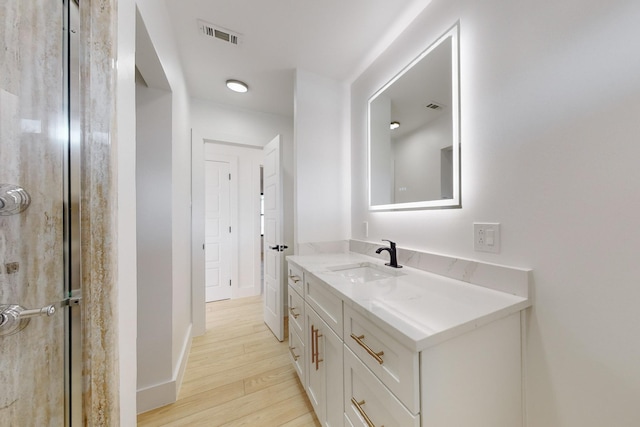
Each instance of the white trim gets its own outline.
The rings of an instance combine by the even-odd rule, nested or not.
[[[206,331],[205,277],[204,225],[204,140],[196,129],[191,130],[192,149],[191,206],[191,228],[192,234],[191,251],[192,305],[192,316],[193,336],[203,335]]]
[[[165,382],[144,388],[137,391],[136,397],[138,414],[145,412],[176,402],[185,372],[192,341],[192,326],[190,325],[187,332],[185,341],[183,345],[176,368],[171,379]]]

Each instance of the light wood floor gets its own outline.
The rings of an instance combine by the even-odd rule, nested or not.
[[[138,426],[284,426],[289,427],[320,426],[306,395],[300,384],[288,355],[288,342],[279,343],[263,322],[261,297],[207,303],[207,333],[194,339],[178,401],[173,404],[138,415]]]

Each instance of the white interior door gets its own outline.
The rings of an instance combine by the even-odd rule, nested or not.
[[[284,256],[282,251],[284,250],[282,218],[283,207],[282,198],[282,183],[280,169],[281,160],[280,141],[279,135],[264,147],[263,187],[264,201],[264,282],[263,286],[264,292],[263,298],[264,304],[264,321],[280,342],[284,340],[284,308],[286,296],[286,290],[282,277]]]
[[[230,220],[230,165],[226,162],[212,161],[206,160],[205,165],[205,285],[206,302],[214,301],[231,298],[230,254],[230,237],[231,233]]]

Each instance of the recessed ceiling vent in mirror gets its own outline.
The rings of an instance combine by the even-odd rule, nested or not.
[[[202,35],[213,38],[217,39],[223,42],[229,43],[233,45],[239,45],[242,41],[241,37],[242,35],[219,26],[201,20],[197,20],[198,28]]]
[[[426,105],[426,108],[434,110],[438,110],[443,108],[444,107],[440,104],[433,102],[431,102]]]

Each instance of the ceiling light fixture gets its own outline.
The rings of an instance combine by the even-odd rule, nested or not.
[[[396,121],[394,121],[390,123],[390,130],[394,130],[400,127],[400,123]]]
[[[245,83],[241,81],[232,79],[230,79],[226,81],[226,86],[231,90],[240,93],[244,93],[248,91],[248,85]]]

